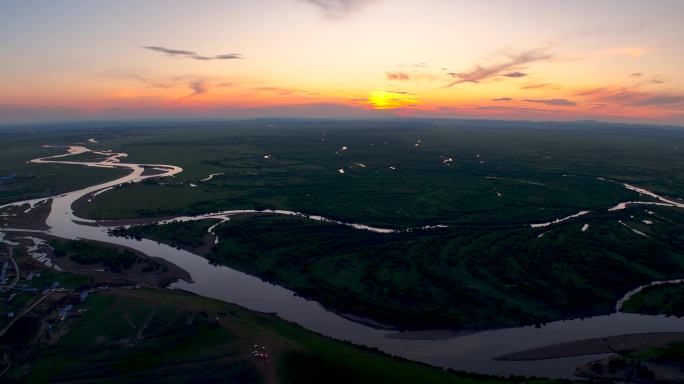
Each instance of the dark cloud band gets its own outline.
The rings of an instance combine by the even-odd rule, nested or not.
[[[191,51],[176,49],[172,49],[164,47],[158,46],[145,46],[141,48],[148,50],[164,54],[171,57],[177,57],[190,59],[202,61],[225,60],[242,59],[242,55],[237,53],[232,53],[210,56],[199,55],[195,52]]]

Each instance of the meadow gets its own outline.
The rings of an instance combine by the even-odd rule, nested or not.
[[[560,224],[550,229],[516,228],[469,228],[465,226],[437,230],[395,234],[377,234],[299,218],[264,215],[236,217],[214,230],[221,241],[204,255],[214,263],[227,265],[292,289],[301,295],[313,298],[339,311],[367,317],[408,328],[437,327],[476,329],[527,324],[540,324],[554,320],[612,312],[616,300],[635,286],[654,280],[667,279],[684,274],[684,259],[681,253],[681,232],[672,229],[684,225],[684,214],[666,211],[653,225],[645,225],[638,219],[652,216],[644,212],[631,212],[636,217],[624,223],[643,230],[650,237],[638,236],[617,221],[615,214],[609,213],[581,221]],[[203,239],[212,221],[142,226],[119,231],[120,235],[147,238],[185,248],[192,248],[192,239]],[[588,222],[591,230],[582,233],[582,228]]]
[[[43,145],[71,145],[77,143],[84,143],[87,139],[88,130],[84,129],[74,129],[62,130],[21,128],[23,129],[0,129],[0,139],[2,146],[0,153],[0,205],[22,200],[43,197],[48,197],[119,177],[127,173],[121,170],[81,167],[68,167],[50,164],[33,164],[28,162],[36,158],[61,154],[65,153],[65,148],[44,148]]]
[[[245,122],[223,125],[122,131],[111,137],[99,137],[100,146],[130,153],[129,161],[174,164],[184,167],[184,172],[172,179],[126,187],[124,192],[114,191],[103,194],[81,213],[92,218],[125,218],[236,209],[278,208],[318,214],[339,220],[396,228],[440,224],[497,225],[544,222],[585,210],[603,209],[622,201],[635,198],[635,194],[614,183],[603,182],[597,178],[633,183],[672,196],[684,196],[684,156],[679,148],[684,148],[684,136],[678,131],[595,128],[590,126],[508,127],[503,123],[493,127],[451,123],[415,122],[291,122],[275,123]],[[218,172],[210,181],[201,181]],[[128,199],[118,198],[125,193]]]
[[[129,153],[127,161],[181,165],[185,171],[172,178],[152,180],[111,190],[80,206],[80,215],[103,220],[205,213],[233,209],[284,209],[325,216],[336,220],[400,229],[442,224],[449,228],[388,234],[378,234],[298,218],[257,215],[233,219],[215,229],[220,243],[204,255],[212,260],[281,284],[339,310],[413,328],[440,326],[463,329],[542,323],[553,320],[611,312],[616,299],[634,287],[652,280],[684,276],[684,216],[679,208],[634,205],[624,210],[608,211],[619,202],[651,199],[621,186],[624,181],[673,198],[684,196],[684,133],[673,129],[589,123],[552,123],[464,121],[256,121],[142,126],[131,123],[85,131],[76,129],[52,137],[51,141],[64,144],[93,137],[99,141],[89,146]],[[205,239],[209,223],[188,223],[163,227],[134,228],[124,235],[147,237],[185,247],[198,247]],[[532,228],[530,224],[552,221],[585,210],[590,214],[547,227]],[[33,138],[34,144],[51,138],[46,131]]]
[[[665,285],[655,286],[647,288],[635,295],[623,305],[623,311],[627,312],[654,315],[666,315],[671,316],[684,317],[684,286],[674,285]]]
[[[87,301],[76,306],[82,314],[55,325],[50,337],[29,354],[6,375],[7,382],[38,383],[73,381],[120,383],[147,383],[152,382],[175,383],[193,382],[212,383],[284,383],[301,384],[327,382],[332,383],[373,383],[384,382],[399,383],[454,384],[559,383],[563,381],[516,378],[505,379],[448,371],[391,357],[377,352],[321,337],[271,315],[252,312],[236,306],[177,291],[141,289],[137,290],[114,290],[93,295]],[[262,345],[269,358],[264,359],[251,356],[254,349],[261,351]]]

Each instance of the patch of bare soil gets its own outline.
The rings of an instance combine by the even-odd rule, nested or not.
[[[557,344],[539,348],[518,352],[497,357],[497,360],[516,361],[524,361],[539,360],[595,354],[616,353],[634,351],[667,345],[676,342],[684,342],[684,332],[664,332],[662,333],[644,333],[589,339]]]

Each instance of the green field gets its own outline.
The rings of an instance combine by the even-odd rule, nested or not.
[[[543,222],[584,210],[605,209],[619,202],[636,198],[636,194],[614,183],[599,181],[597,177],[632,183],[669,195],[684,196],[684,156],[678,148],[684,148],[684,136],[679,131],[622,129],[554,126],[549,128],[535,128],[473,126],[462,124],[355,122],[341,123],[285,122],[274,127],[253,122],[212,127],[195,126],[171,129],[130,130],[111,138],[100,138],[100,145],[129,153],[129,161],[176,164],[185,170],[173,179],[124,187],[101,195],[82,213],[93,218],[126,218],[235,209],[271,208],[286,209],[318,214],[340,220],[398,228],[436,224],[496,225]],[[225,173],[208,182],[199,181],[213,173]],[[454,162],[442,164],[449,157]],[[337,172],[344,167],[346,174]]]
[[[642,212],[631,212],[636,218],[624,222],[642,230],[651,237],[638,236],[618,223],[612,212],[583,221],[591,224],[591,231],[581,232],[582,223],[570,222],[549,228],[541,239],[537,236],[544,231],[530,228],[473,228],[465,226],[439,230],[387,235],[355,230],[347,227],[302,219],[269,215],[237,217],[215,229],[221,242],[206,255],[211,261],[238,269],[290,288],[340,310],[412,327],[482,328],[541,323],[568,317],[611,312],[616,300],[629,290],[648,281],[669,278],[684,273],[684,259],[681,254],[682,238],[672,229],[684,225],[684,215],[672,209],[662,211],[661,219],[651,225],[639,224],[637,216],[651,216]],[[186,247],[205,236],[207,227],[215,221],[134,227],[121,233]]]
[[[0,340],[0,348],[9,354],[10,367],[2,376],[2,383],[47,383],[70,382],[107,383],[273,383],[296,384],[320,383],[467,384],[497,384],[516,383],[549,384],[569,381],[522,378],[499,378],[440,369],[388,356],[379,352],[320,336],[270,314],[257,313],[237,306],[175,290],[148,288],[137,289],[113,288],[89,295],[85,303],[78,300],[81,289],[100,285],[97,279],[47,269],[32,263],[28,255],[18,250],[15,255],[20,265],[31,265],[35,276],[29,283],[22,279],[22,286],[39,288],[35,293],[19,294],[2,309],[19,312],[45,294],[44,290],[57,281],[65,291],[53,294],[49,304],[37,307],[12,327]],[[65,251],[64,257],[90,257],[94,254],[116,256],[124,254],[99,244],[80,241],[64,241],[54,244],[57,251]],[[69,302],[75,306],[66,319],[60,320],[56,312]],[[268,356],[267,360],[253,357],[254,345],[264,346]]]
[[[319,122],[307,121],[245,122],[144,126],[133,124],[86,130],[46,131],[14,138],[28,159],[41,151],[40,142],[69,143],[97,137],[95,147],[129,153],[129,161],[180,165],[185,171],[172,178],[151,180],[106,192],[82,208],[81,216],[104,219],[148,217],[203,213],[233,209],[285,209],[320,215],[339,220],[398,229],[448,223],[449,229],[382,235],[294,218],[260,216],[234,220],[217,228],[221,243],[205,256],[215,261],[273,281],[338,309],[412,327],[483,328],[544,322],[611,311],[615,300],[634,287],[652,280],[684,276],[684,214],[680,208],[637,206],[611,213],[607,209],[622,201],[653,199],[628,190],[617,182],[628,182],[668,196],[684,196],[684,134],[679,130],[580,123],[547,123],[388,121]],[[181,247],[195,248],[203,244],[210,223],[175,224],[160,228],[131,229],[128,236],[149,237]],[[546,228],[531,228],[529,224],[550,221],[583,210],[593,211],[586,216]],[[79,167],[54,165],[80,174]],[[214,173],[223,173],[208,181],[201,180]]]
[[[144,264],[143,271],[148,272],[168,268],[156,261],[149,258],[144,258],[127,249],[117,249],[117,248],[85,241],[77,241],[71,240],[65,241],[57,240],[53,240],[49,243],[52,248],[57,259],[68,255],[70,260],[83,265],[102,265],[112,272],[118,273],[125,269],[130,269],[134,264]]]
[[[684,367],[684,343],[673,343],[662,347],[652,348],[640,351],[638,351],[628,354],[629,357],[640,360],[676,366],[681,368]]]
[[[137,227],[119,231],[121,235],[150,238],[179,247],[205,250],[202,256],[292,289],[335,309],[408,328],[441,327],[467,329],[544,323],[552,320],[610,312],[618,298],[636,286],[652,281],[684,277],[684,211],[675,207],[635,206],[619,211],[608,211],[619,202],[652,199],[623,188],[623,181],[675,198],[684,196],[684,134],[679,130],[586,123],[527,123],[407,120],[403,121],[254,121],[215,123],[89,125],[0,132],[12,149],[1,155],[0,175],[17,175],[1,180],[0,201],[48,195],[116,178],[125,172],[72,166],[25,164],[32,158],[61,153],[60,149],[41,148],[43,144],[75,144],[94,136],[99,142],[91,147],[129,153],[128,162],[180,165],[185,171],[174,177],[115,188],[80,207],[82,216],[101,219],[156,217],[237,209],[284,209],[325,216],[337,220],[398,229],[448,223],[448,228],[380,234],[300,218],[260,214],[235,217],[215,229],[220,241],[214,248],[204,247],[211,221]],[[138,290],[95,295],[47,347],[38,349],[9,373],[20,382],[99,380],[103,382],[153,382],[153,373],[164,372],[170,381],[311,383],[318,382],[499,382],[490,378],[465,376],[397,360],[316,336],[276,318],[178,292]],[[126,254],[96,252],[81,243],[58,244],[65,255],[85,252],[79,263],[111,264],[110,269],[125,268]],[[671,313],[681,293],[645,293],[641,304]],[[275,357],[270,366],[249,356],[251,344],[272,343]],[[549,221],[590,209],[587,215],[545,228],[532,228],[530,224]],[[215,173],[223,173],[208,181],[201,180]],[[89,161],[90,154],[73,158]]]
[[[318,383],[465,383],[483,383],[500,384],[517,382],[548,383],[553,381],[521,379],[506,380],[447,371],[392,358],[385,355],[321,337],[271,315],[255,313],[235,306],[177,291],[159,290],[121,290],[94,295],[76,308],[86,310],[82,315],[55,326],[52,338],[9,372],[5,382],[40,383],[74,381],[117,383],[174,383],[191,382],[214,383],[258,383],[273,382],[297,384]],[[265,346],[270,356],[265,362],[251,356],[254,344]]]
[[[622,310],[626,312],[655,315],[662,314],[680,317],[684,317],[684,287],[680,285],[665,285],[655,286],[647,288],[635,295],[623,305]]]
[[[43,148],[42,145],[68,145],[87,140],[88,132],[83,130],[74,131],[34,131],[29,128],[18,132],[0,130],[0,140],[3,144],[3,149],[0,153],[0,205],[20,200],[51,196],[70,191],[113,179],[125,175],[126,171],[121,170],[47,164],[31,164],[27,162],[36,158],[61,154],[65,152],[65,148]],[[78,156],[69,159],[78,160]],[[86,160],[85,156],[80,159]]]

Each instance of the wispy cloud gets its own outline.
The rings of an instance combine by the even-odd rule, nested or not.
[[[578,104],[570,100],[566,99],[554,98],[556,99],[526,99],[521,101],[523,101],[531,103],[543,104],[547,105],[560,106],[575,106]]]
[[[549,53],[547,48],[539,48],[516,54],[507,55],[504,61],[495,64],[479,65],[468,71],[459,73],[455,73],[449,74],[459,80],[454,81],[444,88],[448,88],[458,84],[467,83],[478,83],[494,77],[510,74],[522,74],[522,72],[515,71],[516,68],[535,62],[551,59],[553,55]],[[508,77],[522,77],[513,75]]]
[[[377,0],[299,0],[316,6],[321,10],[326,17],[337,18],[348,14],[353,11],[355,11],[372,2]]]
[[[601,103],[613,106],[630,107],[658,107],[670,109],[684,110],[684,94],[678,93],[645,91],[637,87],[602,87],[578,92],[577,96],[588,98],[594,102]]]
[[[510,101],[531,103],[565,107],[570,106],[576,106],[577,104],[570,100],[562,98],[544,99],[518,99],[518,100],[508,97],[503,97],[499,98],[492,99],[493,102],[506,102]]]
[[[256,91],[263,92],[272,93],[285,96],[294,94],[296,91],[292,89],[279,87],[266,86],[262,86],[260,87],[256,87],[252,89]]]
[[[158,81],[151,80],[143,76],[136,74],[130,74],[129,76],[132,78],[137,80],[147,85],[147,87],[152,88],[170,88],[174,85],[175,81],[160,82]]]
[[[154,79],[135,73],[113,73],[115,74],[139,81],[146,85],[149,88],[156,88],[165,89],[186,87],[193,91],[191,94],[181,98],[185,98],[202,94],[207,93],[210,87],[216,87],[223,88],[234,83],[224,81],[219,84],[220,79],[200,76],[186,75],[178,75],[165,77]]]
[[[642,72],[635,72],[629,74],[630,77],[636,79],[640,79],[642,83],[638,83],[638,85],[653,85],[653,84],[657,85],[664,84],[665,82],[660,75],[650,76]]]
[[[502,111],[519,112],[548,113],[546,114],[565,112],[558,109],[531,108],[514,106],[508,106],[497,105],[493,106],[476,106],[477,109],[487,111]]]
[[[516,72],[511,72],[503,74],[503,76],[513,78],[519,78],[527,76],[527,74],[522,72],[520,72],[514,71]]]
[[[181,97],[175,101],[182,101],[190,98],[208,93],[209,89],[209,85],[206,81],[202,80],[196,80],[188,83],[187,85],[191,91],[191,93]]]
[[[386,75],[388,80],[406,81],[410,79],[410,75],[408,73],[402,72],[387,72]]]
[[[410,81],[414,82],[419,81],[444,81],[445,75],[442,73],[431,73],[422,69],[421,67],[417,67],[414,71],[391,71],[385,72],[386,79],[389,81],[397,81],[401,82],[406,81]]]
[[[113,72],[114,75],[136,80],[146,85],[146,88],[157,88],[166,90],[173,89],[173,92],[168,92],[168,94],[172,94],[185,88],[191,92],[174,100],[180,101],[197,96],[209,93],[211,89],[224,89],[234,86],[236,83],[228,81],[222,78],[214,78],[201,76],[187,75],[180,75],[170,76],[153,79],[136,73],[124,72]]]
[[[261,86],[252,88],[252,90],[260,92],[272,94],[282,96],[298,96],[311,97],[320,96],[320,94],[311,91],[289,88],[273,86]]]
[[[144,84],[148,88],[152,88],[167,89],[187,84],[188,82],[200,79],[205,79],[202,77],[187,75],[180,75],[156,77],[152,77],[129,71],[111,70],[102,72],[102,75],[109,77],[114,77],[118,79],[135,80]]]
[[[193,96],[196,95],[205,94],[208,90],[207,84],[201,81],[194,81],[189,84],[191,89],[193,90]]]
[[[684,106],[684,95],[662,94],[654,94],[641,99],[634,104],[640,106]]]
[[[164,47],[158,46],[146,46],[141,48],[163,54],[170,57],[184,58],[202,61],[227,60],[242,59],[242,55],[237,53],[231,53],[209,56],[199,55],[198,53],[191,51],[176,49],[172,49]]]
[[[548,83],[529,83],[531,84],[526,84],[522,86],[521,85],[521,89],[527,90],[544,89],[558,89],[559,87],[555,85]]]

